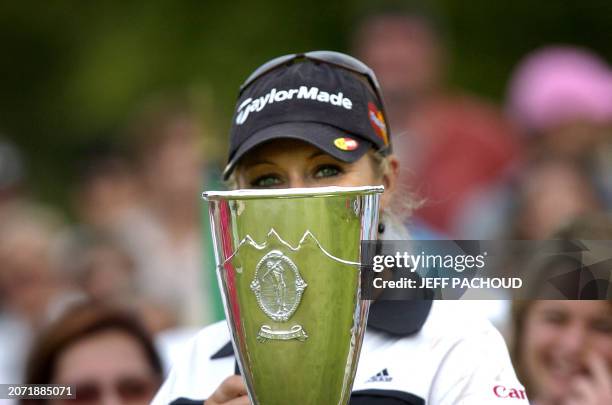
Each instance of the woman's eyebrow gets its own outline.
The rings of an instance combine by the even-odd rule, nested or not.
[[[328,154],[322,151],[318,150],[317,150],[306,159],[311,160],[319,156],[329,156]]]
[[[321,156],[327,157],[338,163],[342,163],[337,159],[329,154],[322,151],[318,150],[311,155],[307,157],[308,160],[312,160]]]
[[[267,164],[268,165],[274,165],[274,163],[266,160],[254,160],[256,161],[246,162],[244,163],[245,167],[254,167],[254,166]]]

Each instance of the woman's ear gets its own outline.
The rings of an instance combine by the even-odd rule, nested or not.
[[[385,188],[385,192],[381,198],[381,208],[383,209],[388,208],[393,194],[397,188],[397,184],[399,173],[399,160],[393,155],[391,155],[387,157],[386,156],[387,162],[383,176],[382,180]]]

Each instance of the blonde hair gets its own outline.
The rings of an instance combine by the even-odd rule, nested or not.
[[[418,208],[422,205],[422,201],[404,184],[398,184],[394,192],[394,196],[391,200],[391,205],[387,211],[390,216],[394,216],[398,220],[402,221],[407,219]],[[370,149],[368,155],[370,158],[377,176],[382,179],[385,176],[391,176],[393,170],[391,162],[393,158],[393,155],[384,156],[374,149]],[[399,198],[400,194],[403,198]]]

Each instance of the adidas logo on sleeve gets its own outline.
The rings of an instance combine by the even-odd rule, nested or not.
[[[389,375],[388,370],[386,367],[385,369],[384,369],[368,379],[365,383],[378,382],[388,382],[392,381],[393,378]]]

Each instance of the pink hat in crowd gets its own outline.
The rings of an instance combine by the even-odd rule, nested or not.
[[[603,60],[588,50],[567,46],[542,48],[526,56],[516,68],[511,80],[508,95],[508,112],[515,122],[529,132],[540,132],[557,125],[577,120],[584,120],[599,123],[612,122],[612,70]]]

